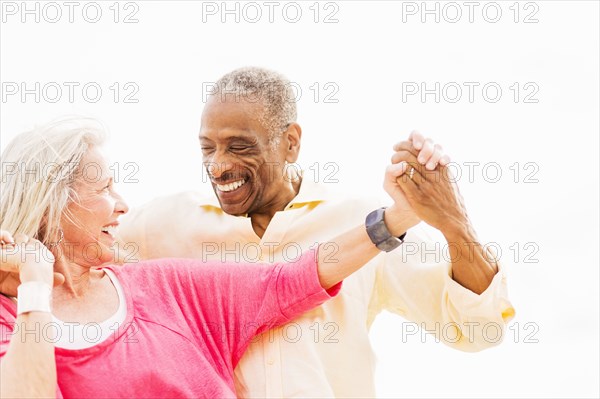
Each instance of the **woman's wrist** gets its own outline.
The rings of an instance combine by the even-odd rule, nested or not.
[[[384,220],[387,228],[392,235],[396,237],[400,237],[402,235],[407,232],[407,230],[417,225],[420,221],[416,215],[411,211],[404,210],[396,208],[394,204],[389,207],[385,209]]]

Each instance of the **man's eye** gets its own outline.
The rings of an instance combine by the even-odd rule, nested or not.
[[[205,153],[209,153],[213,151],[213,148],[209,147],[201,147],[202,152]]]
[[[250,149],[250,146],[242,145],[235,145],[230,147],[230,150],[235,151],[244,151]]]

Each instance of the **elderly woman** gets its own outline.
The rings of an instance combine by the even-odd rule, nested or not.
[[[238,264],[205,263],[190,259],[163,259],[119,267],[114,265],[115,230],[121,216],[129,210],[114,188],[107,162],[100,149],[103,139],[102,128],[85,126],[79,120],[64,120],[16,137],[2,155],[1,205],[0,317],[1,397],[65,396],[69,397],[234,397],[233,369],[255,334],[286,322],[337,294],[342,280],[379,253],[362,225],[332,240],[339,248],[333,261],[327,262],[319,250],[308,250],[297,260],[284,264]],[[385,211],[385,221],[392,235],[400,236],[406,226],[406,207],[398,205],[403,197],[396,182],[407,166],[400,164],[388,168],[384,186],[396,203]]]

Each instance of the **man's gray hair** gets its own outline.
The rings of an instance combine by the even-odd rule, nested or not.
[[[243,67],[228,73],[219,79],[214,90],[210,93],[212,97],[218,95],[223,97],[230,94],[235,95],[236,101],[240,100],[257,103],[263,102],[264,108],[262,114],[257,117],[268,133],[271,146],[274,150],[279,145],[281,134],[291,122],[296,122],[297,114],[295,93],[289,80],[281,74],[264,68],[254,67]]]

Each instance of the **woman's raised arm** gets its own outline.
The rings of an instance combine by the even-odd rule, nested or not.
[[[50,310],[50,301],[52,290],[54,257],[46,247],[38,241],[19,234],[14,239],[8,232],[0,231],[0,271],[6,276],[17,274],[21,282],[19,289],[16,321],[13,326],[6,325],[4,320],[9,310],[0,303],[2,329],[12,327],[13,331],[6,354],[0,360],[0,398],[27,397],[25,398],[52,397],[56,395],[57,378],[53,343],[42,334],[46,325],[52,321]]]

